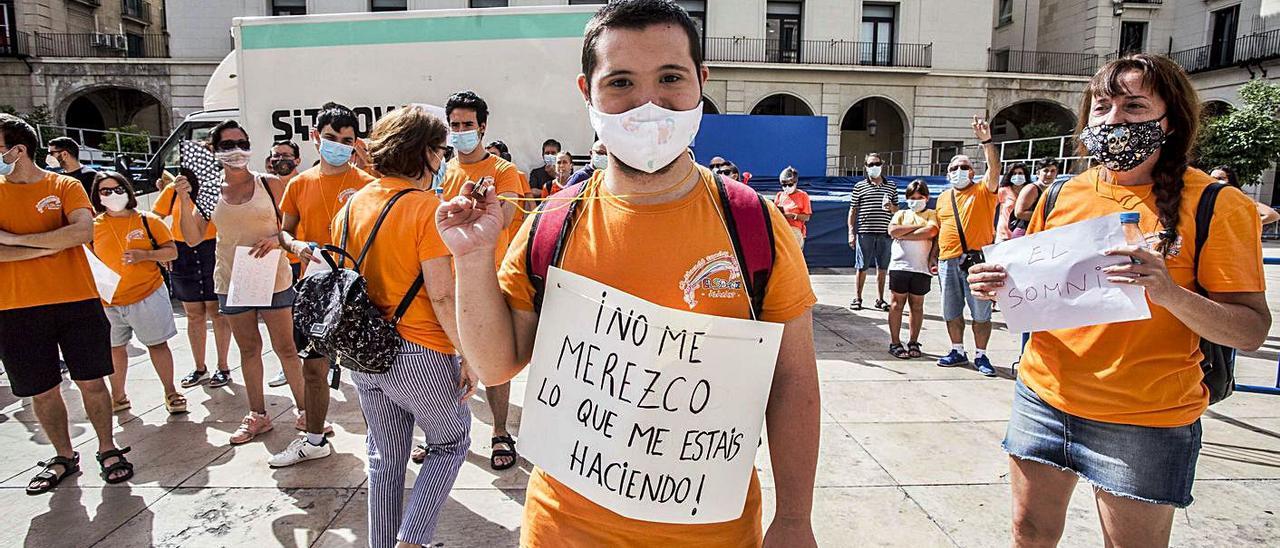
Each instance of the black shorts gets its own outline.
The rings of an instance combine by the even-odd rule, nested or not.
[[[175,242],[178,252],[178,257],[173,263],[172,269],[169,274],[173,296],[182,302],[203,302],[216,301],[217,297],[214,291],[213,274],[216,260],[215,253],[216,239],[209,239],[193,247],[181,242]]]
[[[12,393],[20,398],[34,396],[58,387],[62,380],[59,364],[59,349],[65,361],[71,379],[80,381],[100,379],[113,373],[110,340],[110,325],[100,300],[96,299],[0,311],[0,359],[10,380]]]
[[[890,290],[894,293],[921,296],[927,295],[930,291],[932,282],[932,276],[920,273],[907,271],[889,271],[889,282]]]

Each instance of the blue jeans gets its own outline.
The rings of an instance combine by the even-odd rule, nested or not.
[[[1050,406],[1019,380],[1016,384],[1011,416],[1002,446],[1008,454],[1019,459],[1032,461],[1075,473],[1092,485],[1114,495],[1149,503],[1185,508],[1193,502],[1192,492],[1196,463],[1201,447],[1201,421],[1180,427],[1160,428],[1100,422],[1070,415]]]
[[[986,323],[991,321],[992,305],[990,301],[976,299],[972,294],[965,273],[960,267],[962,259],[958,257],[940,262],[939,267],[940,282],[943,295],[943,321],[951,321],[962,318],[966,302],[975,323]]]

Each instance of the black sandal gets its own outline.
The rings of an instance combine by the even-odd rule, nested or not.
[[[895,357],[901,359],[909,359],[909,354],[902,344],[898,343],[894,343],[889,346],[889,353]]]
[[[37,495],[45,493],[55,488],[62,480],[79,472],[79,454],[74,452],[71,458],[57,456],[47,461],[41,461],[36,464],[43,469],[31,479],[26,489],[26,495]],[[62,466],[64,471],[60,474],[53,470],[53,466]],[[40,487],[35,488],[31,486],[38,482],[42,483]]]
[[[131,447],[124,447],[97,453],[96,458],[102,468],[101,475],[102,479],[109,484],[117,484],[127,481],[133,477],[134,473],[134,466],[123,455],[131,451]],[[125,475],[113,479],[111,475],[122,470],[127,471]],[[117,460],[110,465],[103,464],[105,460],[116,458]]]
[[[890,305],[882,299],[877,299],[875,306],[876,309],[887,312],[891,309]]]
[[[850,303],[848,307],[851,310],[858,311],[863,309],[863,300],[859,298],[860,299],[853,299]]]
[[[907,345],[908,353],[910,358],[920,358],[922,355],[922,351],[920,343],[916,342],[909,342]]]
[[[491,456],[490,460],[491,468],[499,471],[508,469],[514,466],[518,460],[518,454],[515,449],[515,440],[508,435],[496,436],[491,439]],[[497,458],[510,457],[510,462],[503,466],[496,465]],[[493,447],[500,443],[507,444],[511,449],[501,449]]]

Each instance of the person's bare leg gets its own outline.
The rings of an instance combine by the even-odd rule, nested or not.
[[[111,347],[111,355],[114,372],[109,376],[110,386],[110,397],[113,403],[125,401],[127,397],[126,385],[128,368],[128,361],[127,346]]]
[[[1149,503],[1110,494],[1095,488],[1094,492],[1106,546],[1119,548],[1140,547],[1168,547],[1169,543],[1173,518],[1175,511],[1174,506]]]
[[[900,332],[904,307],[907,299],[907,294],[893,292],[891,306],[888,317],[889,330],[892,344],[896,345],[901,344]],[[914,324],[914,315],[911,320]]]
[[[229,323],[240,354],[241,370],[244,380],[250,411],[260,413],[265,413],[265,401],[263,383],[262,341],[258,327],[256,313],[251,311],[225,317]]]
[[[493,416],[493,433],[491,437],[508,436],[507,424],[509,408],[510,392],[510,383],[505,383],[500,385],[485,387],[486,400]],[[512,461],[513,457],[500,457],[495,460],[494,464],[500,467],[509,465]],[[511,449],[504,446],[503,449]]]
[[[877,282],[878,300],[884,301],[885,290],[886,286],[887,270],[881,269],[877,269]]]
[[[856,281],[856,299],[860,301],[863,299],[863,295],[866,278],[866,270],[861,270],[857,272]]]
[[[233,337],[229,319],[218,312],[216,300],[205,303],[208,317],[212,320],[217,356],[217,365],[220,370],[229,370],[228,358],[231,341]]]
[[[273,350],[280,362],[283,369],[295,402],[295,406],[301,411],[309,409],[306,403],[302,361],[299,357],[293,337],[292,307],[260,311],[268,332]]]
[[[303,360],[302,365],[303,371],[304,397],[306,413],[306,428],[308,433],[317,434],[324,434],[324,426],[330,401],[329,387],[328,383],[329,363],[326,358]]]
[[[992,333],[992,322],[974,322],[972,327],[974,332],[976,348],[986,350]]]
[[[924,306],[925,296],[909,295],[908,300],[911,310],[911,315],[909,320],[910,338],[910,342],[918,342],[924,318]]]
[[[947,321],[946,324],[949,337],[953,345],[961,345],[964,341],[964,322],[963,317]]]
[[[1068,504],[1078,479],[1075,474],[1049,465],[1009,456],[1012,499],[1012,546],[1019,548],[1052,548],[1056,546],[1063,532]]]
[[[155,371],[160,380],[165,391],[166,397],[177,392],[174,382],[174,363],[172,353],[166,342],[148,347],[148,351]]]
[[[183,301],[184,314],[186,318],[187,334],[196,371],[207,371],[206,362],[207,320],[206,311],[206,303],[200,302],[191,303]]]
[[[69,458],[73,455],[73,447],[69,435],[68,415],[60,385],[32,397],[33,407],[39,423],[46,436],[54,447],[57,455]],[[108,397],[108,413],[110,410],[110,403]]]

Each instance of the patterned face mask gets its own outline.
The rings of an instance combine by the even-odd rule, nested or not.
[[[1159,122],[1166,116],[1162,116],[1151,121],[1117,124],[1102,124],[1086,127],[1079,136],[1088,151],[1110,170],[1123,172],[1132,170],[1145,161],[1165,143],[1166,135]]]

